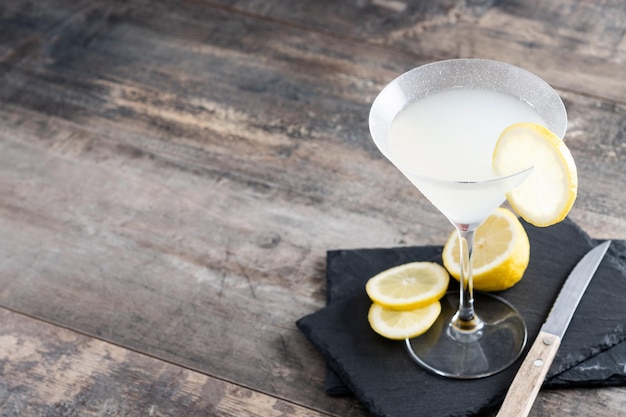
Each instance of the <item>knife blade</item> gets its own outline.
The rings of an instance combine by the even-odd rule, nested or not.
[[[576,265],[566,280],[546,320],[542,326],[538,335],[521,365],[506,395],[503,403],[496,417],[524,417],[528,415],[561,343],[563,337],[578,305],[587,287],[610,246],[611,241],[606,241],[589,251]]]

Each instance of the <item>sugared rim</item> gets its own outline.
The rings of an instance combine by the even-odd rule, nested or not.
[[[547,127],[563,139],[567,126],[567,113],[561,98],[549,84],[538,76],[527,70],[508,63],[478,58],[458,58],[427,63],[400,74],[383,88],[373,101],[369,114],[369,129],[374,142],[381,153],[401,171],[423,180],[448,184],[479,184],[502,180],[516,175],[520,175],[532,167],[510,175],[474,181],[449,180],[429,176],[406,168],[395,162],[388,151],[386,134],[391,124],[399,112],[415,101],[429,95],[432,90],[443,91],[466,86],[453,83],[456,78],[463,78],[474,81],[468,87],[500,92],[511,95],[529,103],[542,117],[548,112],[551,116]],[[429,75],[436,73],[441,74],[444,68],[456,68],[452,82],[442,76]],[[462,68],[476,67],[478,65],[482,67],[482,71],[461,71]],[[516,81],[512,83],[510,73],[516,73]],[[496,83],[494,78],[496,71],[501,76]],[[537,107],[544,108],[544,113]],[[533,88],[522,88],[529,85]],[[526,81],[518,82],[519,78]]]

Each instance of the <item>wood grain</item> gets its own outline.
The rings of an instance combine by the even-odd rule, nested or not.
[[[623,70],[626,60],[626,21],[621,0],[584,1],[576,0],[563,0],[548,2],[539,0],[519,1],[476,1],[456,0],[437,2],[412,2],[404,0],[350,1],[337,2],[310,0],[286,7],[279,1],[237,1],[235,9],[292,22],[358,39],[369,44],[390,46],[420,57],[428,56],[437,59],[468,57],[494,59],[521,66],[539,74],[554,86],[624,103],[626,95],[626,75]],[[216,0],[225,6],[233,4],[225,0]]]
[[[625,12],[610,2],[471,2],[327,2],[239,2],[142,0],[104,2],[50,0],[34,2],[0,2],[0,236],[0,305],[241,387],[334,415],[363,416],[366,412],[351,399],[331,399],[323,393],[324,363],[295,327],[295,320],[325,305],[324,262],[327,249],[442,243],[451,230],[444,218],[381,156],[369,138],[367,119],[370,103],[382,87],[399,73],[436,58],[474,55],[520,63],[557,85],[568,109],[570,122],[566,139],[578,164],[581,189],[571,217],[594,237],[621,239],[626,228],[626,197],[620,192],[626,179],[626,118],[623,26]],[[595,413],[584,398],[599,396],[609,404],[618,404],[623,391],[616,389],[562,397],[563,393],[540,393],[536,415],[550,415],[564,400]]]
[[[559,348],[561,341],[559,337],[552,334],[540,331],[522,363],[508,390],[505,398],[498,412],[497,417],[524,417],[528,416],[555,356]]]
[[[220,380],[209,377],[147,356],[15,313],[0,308],[0,361],[2,372],[0,383],[0,415],[5,416],[182,416],[214,415],[225,416],[295,416],[320,417],[326,415]]]
[[[626,388],[620,386],[619,388],[593,389],[578,388],[569,390],[541,391],[529,415],[530,417],[551,416],[575,416],[620,417],[626,416]]]

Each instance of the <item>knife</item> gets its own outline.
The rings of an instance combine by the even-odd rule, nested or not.
[[[606,241],[588,252],[578,263],[567,278],[547,318],[516,375],[506,395],[503,403],[496,417],[524,417],[528,415],[560,345],[562,339],[573,316],[578,304],[610,245],[611,241]]]

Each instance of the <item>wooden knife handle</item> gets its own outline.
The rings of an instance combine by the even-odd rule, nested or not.
[[[524,417],[528,415],[559,347],[561,341],[559,337],[545,332],[540,332],[528,353],[513,381],[507,393],[503,403],[496,417]]]

